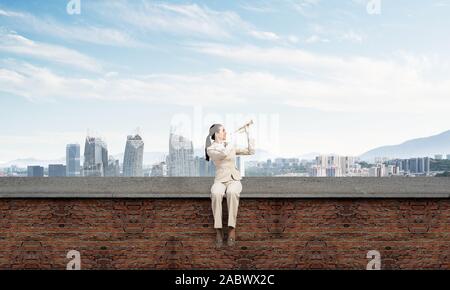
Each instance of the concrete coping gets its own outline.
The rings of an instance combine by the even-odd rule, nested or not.
[[[55,177],[51,178],[11,177],[1,177],[0,182],[0,198],[4,199],[19,198],[166,198],[210,198],[210,188],[214,181],[214,177]],[[444,177],[399,177],[245,177],[242,181],[243,187],[240,198],[450,198],[450,178]]]

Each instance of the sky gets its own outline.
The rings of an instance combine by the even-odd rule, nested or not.
[[[145,151],[168,151],[169,130],[187,135],[192,139],[196,148],[202,147],[210,125],[223,122],[229,133],[252,118],[256,122],[252,130],[258,147],[280,156],[291,157],[314,152],[359,155],[378,146],[398,144],[409,139],[433,135],[450,129],[450,75],[449,0],[348,0],[336,1],[314,0],[159,1],[141,0],[89,1],[49,0],[0,0],[0,163],[20,158],[56,159],[64,156],[66,143],[79,143],[83,146],[86,134],[100,136],[107,142],[110,154],[118,154],[124,151],[127,135],[139,132],[145,141]]]

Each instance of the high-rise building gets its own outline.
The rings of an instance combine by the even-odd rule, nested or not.
[[[196,156],[194,160],[196,172],[195,170],[195,176],[215,176],[215,166],[211,159],[208,163],[204,157],[200,157]]]
[[[51,177],[65,177],[66,175],[66,166],[61,164],[49,164],[48,169],[48,176]]]
[[[68,144],[66,147],[66,176],[79,176],[81,175],[80,166],[80,145],[78,144]]]
[[[412,173],[419,173],[419,165],[418,158],[410,158],[409,161],[409,172]]]
[[[245,175],[245,165],[244,160],[242,156],[237,156],[236,159],[236,167],[240,172],[241,176],[244,177]],[[291,164],[290,162],[289,164]]]
[[[447,160],[450,160],[450,154],[447,154],[446,157]]]
[[[44,168],[40,166],[28,166],[27,169],[27,176],[30,177],[43,177],[44,175]]]
[[[357,157],[350,156],[328,155],[319,155],[321,156],[316,156],[315,161],[315,165],[311,169],[311,175],[320,177],[321,176],[326,176],[339,177],[354,174],[356,162],[359,161]]]
[[[151,172],[151,176],[156,177],[168,176],[167,175],[167,166],[165,162],[161,162],[161,163],[156,164],[152,166]]]
[[[402,159],[401,163],[402,165],[402,170],[406,173],[410,171],[410,168],[409,159]]]
[[[443,155],[441,154],[436,154],[435,156],[434,154],[434,159],[438,160],[442,160],[443,159]]]
[[[87,136],[85,143],[84,159],[83,170],[83,176],[104,176],[108,165],[108,152],[106,143],[99,138]]]
[[[169,155],[167,156],[168,176],[195,176],[194,159],[194,155],[193,144],[190,140],[183,136],[177,134],[171,133],[169,140]]]
[[[105,176],[112,177],[116,177],[120,176],[120,167],[119,160],[116,159],[111,156],[110,156],[108,160],[108,164],[106,169]]]
[[[323,177],[327,176],[326,167],[319,166],[317,165],[313,165],[311,168],[311,176],[316,177]]]
[[[431,158],[427,157],[422,158],[424,159],[424,172],[428,175],[430,172],[430,159]]]
[[[143,176],[143,163],[144,147],[144,143],[141,137],[137,134],[133,136],[129,135],[127,139],[124,156],[123,167],[123,176]]]

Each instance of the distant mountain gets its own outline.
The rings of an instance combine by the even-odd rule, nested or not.
[[[323,153],[315,152],[312,152],[308,153],[301,155],[296,158],[299,158],[301,160],[303,159],[312,160],[316,158],[316,157],[320,155],[324,155]]]
[[[439,134],[431,136],[409,140],[400,144],[378,147],[366,152],[360,156],[360,159],[364,161],[373,162],[376,157],[402,158],[423,157],[427,156],[432,157],[436,154],[444,154],[442,155],[450,154],[450,130],[449,130]]]
[[[66,162],[65,157],[63,157],[58,159],[52,160],[42,160],[34,158],[26,158],[13,160],[2,164],[0,164],[0,168],[10,167],[10,166],[14,165],[19,167],[20,168],[25,168],[30,165],[30,166],[37,165],[45,167],[48,167],[49,164],[65,164]]]

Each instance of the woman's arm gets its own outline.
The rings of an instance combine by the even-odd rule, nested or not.
[[[233,147],[231,144],[227,143],[223,145],[225,146],[211,146],[207,148],[207,152],[209,156],[212,160],[219,160],[224,159],[232,152],[233,148]]]
[[[247,148],[236,148],[236,155],[254,155],[255,153],[255,148],[254,139],[250,140],[249,136],[248,131],[246,131],[247,135],[247,138],[248,144]]]

